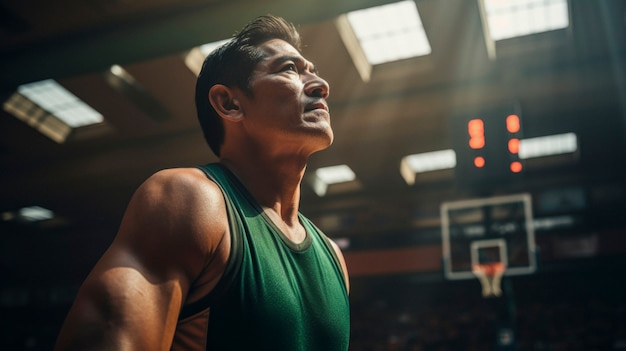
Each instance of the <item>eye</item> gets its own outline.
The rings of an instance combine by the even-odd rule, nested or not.
[[[283,66],[282,71],[291,71],[298,72],[298,70],[295,64],[291,63],[289,64],[285,64],[287,65]]]

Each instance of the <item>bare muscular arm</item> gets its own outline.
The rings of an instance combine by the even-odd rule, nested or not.
[[[202,271],[209,267],[208,284],[214,286],[221,275],[228,255],[222,240],[229,229],[222,195],[218,188],[197,169],[176,169],[162,171],[149,178],[137,191],[133,197],[122,221],[118,235],[84,282],[70,311],[57,341],[56,350],[169,350],[175,329],[179,311],[190,291],[191,284]]]

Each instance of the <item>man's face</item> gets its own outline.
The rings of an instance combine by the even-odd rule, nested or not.
[[[326,99],[329,93],[329,87],[327,82],[318,76],[312,63],[302,57],[296,49],[283,40],[273,39],[261,45],[261,49],[267,53],[266,57],[258,63],[251,75],[250,85],[252,93],[252,97],[244,97],[242,107],[245,114],[246,127],[250,133],[265,140],[279,141],[285,148],[290,147],[313,149],[317,151],[327,147],[332,143],[333,133],[330,124],[330,116]]]

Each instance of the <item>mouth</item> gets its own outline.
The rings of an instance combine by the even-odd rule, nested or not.
[[[305,108],[305,112],[321,109],[327,112],[329,111],[329,109],[327,105],[324,101],[317,101],[317,102],[309,104],[307,104]]]

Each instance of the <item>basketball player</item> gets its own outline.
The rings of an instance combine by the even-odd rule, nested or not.
[[[315,66],[301,55],[299,34],[292,25],[277,17],[264,15],[254,20],[229,42],[207,57],[197,82],[196,97],[199,119],[208,143],[220,162],[200,167],[163,170],[153,175],[142,184],[131,199],[116,237],[84,282],[62,328],[56,346],[58,350],[344,350],[348,349],[349,327],[348,278],[345,263],[339,248],[299,213],[300,187],[308,159],[312,154],[328,147],[334,141],[327,101],[330,86],[316,74]]]

